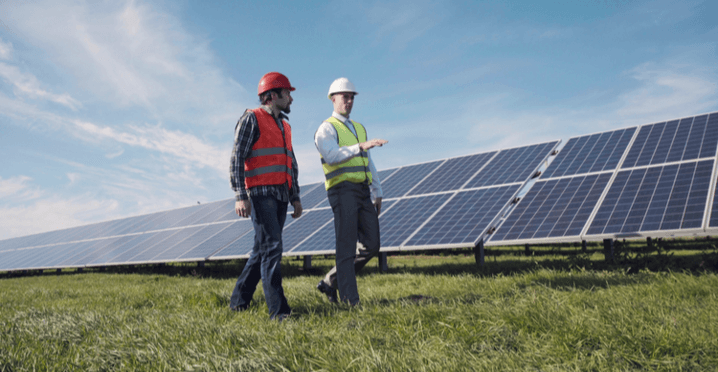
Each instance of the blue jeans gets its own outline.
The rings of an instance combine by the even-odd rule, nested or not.
[[[249,305],[258,283],[261,278],[270,317],[273,319],[278,316],[287,315],[291,312],[282,288],[282,280],[280,263],[283,251],[282,240],[282,232],[286,217],[288,203],[279,201],[272,196],[253,196],[251,200],[252,206],[251,216],[255,232],[255,243],[252,252],[237,281],[230,300],[230,308],[238,310],[245,310]]]

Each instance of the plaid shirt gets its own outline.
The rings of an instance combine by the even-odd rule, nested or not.
[[[253,146],[260,137],[260,133],[257,120],[255,114],[250,110],[246,110],[238,122],[235,128],[235,134],[234,145],[230,163],[230,180],[231,186],[235,193],[237,201],[246,200],[251,196],[261,195],[264,196],[272,196],[280,201],[293,203],[300,200],[299,196],[300,192],[298,182],[298,166],[292,150],[292,187],[289,191],[287,183],[280,185],[274,185],[258,186],[250,188],[247,193],[244,174],[245,170],[244,165],[245,160],[249,155]],[[274,118],[278,126],[284,135],[284,128],[282,120],[289,118],[282,113],[279,113],[279,118]],[[270,107],[266,106],[261,106],[265,111],[272,115],[272,111]]]

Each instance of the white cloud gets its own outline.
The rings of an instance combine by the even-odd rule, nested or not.
[[[0,41],[0,60],[9,60],[12,58],[12,54],[13,48],[11,43],[5,43],[1,38]]]
[[[32,180],[32,178],[27,176],[17,176],[7,179],[2,179],[0,176],[0,200],[11,196],[14,198],[19,198],[23,199],[34,198],[37,194],[29,189],[29,184]]]
[[[81,179],[81,175],[77,173],[67,173],[66,176],[68,177],[68,181],[69,179],[71,185],[75,183],[80,179]]]
[[[0,223],[3,227],[0,231],[0,239],[4,239],[37,233],[73,227],[104,219],[112,215],[119,204],[115,201],[92,200],[86,196],[80,196],[67,199],[54,197],[37,200],[33,204],[16,206],[0,206]]]
[[[82,106],[79,102],[67,94],[57,94],[51,93],[41,88],[41,84],[35,76],[31,74],[22,72],[16,67],[4,63],[0,63],[0,76],[13,85],[16,94],[27,96],[34,99],[44,99],[61,104],[75,111]]]
[[[620,107],[617,112],[618,115],[629,118],[640,118],[645,121],[662,120],[701,113],[718,105],[718,82],[713,74],[697,67],[677,66],[658,66],[652,63],[647,63],[637,67],[631,71],[631,77],[638,81],[639,86],[633,90],[625,93],[619,97]]]
[[[156,120],[185,123],[208,122],[214,124],[226,117],[238,117],[237,107],[246,107],[237,100],[242,99],[249,103],[251,98],[243,88],[226,77],[223,71],[216,67],[216,61],[207,41],[191,36],[182,26],[180,20],[149,5],[130,0],[123,3],[71,1],[58,3],[50,1],[24,2],[8,8],[7,21],[41,49],[40,59],[50,61],[69,75],[85,97],[78,99],[108,102],[115,108],[141,107]]]
[[[74,125],[85,134],[100,140],[112,140],[129,145],[156,151],[182,159],[199,168],[208,167],[215,169],[225,175],[229,166],[228,162],[229,156],[226,152],[190,134],[167,129],[160,126],[146,127],[129,126],[133,133],[124,132],[108,127],[102,127],[92,123],[76,120]],[[172,164],[172,159],[167,161]],[[83,133],[77,133],[80,137]]]

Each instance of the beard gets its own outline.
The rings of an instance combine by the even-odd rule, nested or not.
[[[281,109],[281,113],[282,112],[286,114],[288,114],[292,111],[291,110],[289,105],[287,106],[286,107]]]

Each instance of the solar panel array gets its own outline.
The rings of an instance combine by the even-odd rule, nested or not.
[[[519,189],[536,171],[558,144],[554,141],[535,145],[482,153],[383,170],[378,173],[384,194],[380,221],[384,250],[392,250],[463,246],[475,243],[485,231],[498,212],[512,200]],[[188,261],[223,260],[248,257],[255,242],[251,220],[238,218],[234,213],[234,199],[228,199],[212,203],[0,241],[0,271],[31,269],[47,269]],[[335,244],[333,216],[323,183],[302,186],[303,215],[297,219],[290,218],[291,206],[285,225],[283,240],[285,255],[333,254]],[[450,235],[441,233],[449,226]]]
[[[718,138],[718,112],[681,119],[615,130],[571,138],[554,159],[547,161],[558,145],[559,141],[462,156],[379,171],[384,197],[380,219],[382,250],[392,251],[475,246],[483,238],[487,245],[500,245],[605,239],[609,238],[706,234],[718,231],[718,199],[716,195],[716,173]],[[223,260],[248,257],[255,242],[252,222],[235,216],[233,199],[0,241],[0,271],[103,266],[186,261]],[[285,255],[332,254],[335,244],[333,216],[323,183],[302,186],[303,215],[297,219],[287,216],[283,238]],[[543,164],[546,168],[540,178],[528,183]],[[516,196],[525,192],[515,204]]]
[[[518,191],[536,172],[540,166],[560,142],[554,141],[540,144],[464,156],[384,170],[379,173],[383,192],[382,212],[379,218],[382,251],[390,251],[461,247],[475,244],[489,227],[500,211],[512,201]],[[335,249],[333,214],[329,212],[321,225],[318,221],[309,228],[296,229],[303,234],[297,245],[288,249],[286,244],[289,227],[285,231],[285,252],[290,255],[325,254],[333,253]],[[327,200],[315,206],[316,210],[330,210]]]
[[[716,149],[718,145],[718,112],[664,122],[571,138],[545,171],[543,176],[514,208],[488,240],[487,245],[498,245],[586,240],[599,240],[608,238],[653,237],[703,234],[718,226],[718,214],[714,209]]]

